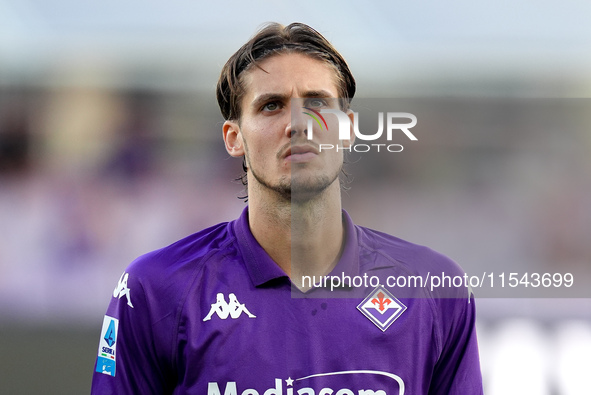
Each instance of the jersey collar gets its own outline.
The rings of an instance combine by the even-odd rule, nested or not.
[[[270,257],[257,241],[252,234],[249,226],[248,215],[248,207],[246,207],[239,218],[235,220],[233,228],[237,238],[239,248],[246,264],[246,268],[254,285],[258,287],[272,280],[282,278],[289,279],[286,274]],[[359,249],[356,228],[347,212],[343,210],[342,215],[345,232],[345,241],[342,253],[338,263],[329,275],[343,275],[354,276],[359,274]]]

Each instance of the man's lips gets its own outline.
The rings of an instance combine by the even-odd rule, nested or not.
[[[310,159],[318,155],[320,153],[316,147],[309,145],[290,145],[285,152],[283,156],[286,160],[291,161],[305,161]]]

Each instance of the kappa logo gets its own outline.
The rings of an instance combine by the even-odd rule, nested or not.
[[[239,303],[234,293],[229,293],[229,302],[226,302],[223,293],[218,293],[216,299],[215,303],[211,304],[211,308],[207,316],[202,321],[210,321],[214,313],[218,315],[218,317],[224,320],[230,317],[233,319],[237,319],[243,312],[250,318],[256,318],[256,316],[250,313],[244,304]]]
[[[379,285],[357,306],[358,310],[362,313],[379,328],[384,331],[405,311],[407,307],[389,292],[383,285]]]
[[[119,299],[124,296],[126,297],[128,306],[132,308],[134,307],[131,302],[130,291],[130,290],[127,285],[129,274],[124,272],[119,280],[118,284],[114,291],[113,292],[113,297],[118,297]]]

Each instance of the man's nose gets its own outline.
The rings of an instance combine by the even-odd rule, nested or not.
[[[291,138],[292,137],[296,137],[297,134],[302,134],[307,137],[308,131],[307,129],[308,125],[308,118],[304,113],[303,106],[299,105],[292,105],[291,118],[286,128],[286,135]]]

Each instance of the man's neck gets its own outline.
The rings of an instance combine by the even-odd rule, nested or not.
[[[249,220],[250,228],[255,238],[270,256],[286,273],[295,285],[301,288],[302,276],[319,276],[328,274],[334,267],[340,257],[344,239],[339,180],[315,198],[300,202],[289,201],[277,196],[274,191],[258,191],[250,198],[249,207]]]

